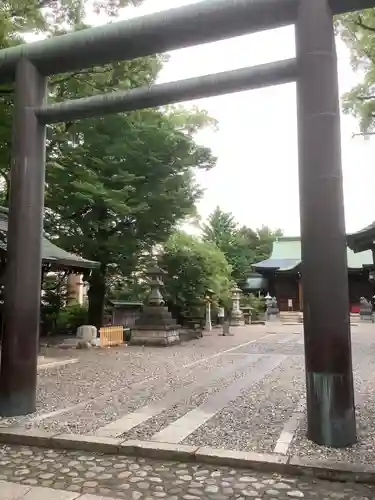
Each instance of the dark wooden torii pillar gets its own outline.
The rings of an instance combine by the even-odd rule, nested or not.
[[[339,447],[350,445],[356,441],[356,430],[351,351],[346,233],[345,226],[341,156],[340,117],[337,64],[332,13],[327,0],[300,0],[296,28],[296,41],[298,72],[297,84],[300,204],[304,306],[305,357],[308,424],[308,437],[318,444]]]
[[[25,58],[21,58],[17,65],[15,84],[15,97],[9,211],[9,226],[7,248],[7,262],[4,310],[5,328],[3,334],[0,376],[0,410],[3,415],[21,415],[35,411],[36,397],[37,358],[39,346],[41,281],[42,271],[42,255],[41,251],[43,223],[45,165],[45,125],[40,123],[35,114],[35,108],[43,105],[46,94],[46,78],[40,74],[36,67]]]

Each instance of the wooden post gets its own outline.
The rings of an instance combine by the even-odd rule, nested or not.
[[[39,339],[42,262],[41,245],[42,241],[45,169],[45,127],[38,122],[34,109],[43,104],[46,93],[46,80],[28,60],[22,58],[17,65],[15,92],[15,99],[9,210],[9,224],[7,250],[7,261],[4,310],[5,322],[2,345],[0,379],[0,414],[6,416],[16,416],[34,412],[36,408],[36,391],[38,344]]]
[[[348,291],[347,250],[344,211],[341,152],[340,115],[336,50],[334,37],[332,13],[327,0],[300,0],[296,29],[296,45],[298,68],[297,89],[298,113],[300,202],[304,298],[304,320],[308,438],[321,445],[343,448],[356,442],[356,432],[350,330]]]
[[[302,279],[300,276],[298,284],[298,292],[299,304],[299,308],[302,313],[303,309],[303,290],[302,283]]]

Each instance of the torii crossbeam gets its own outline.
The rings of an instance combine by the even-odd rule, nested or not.
[[[130,20],[93,28],[0,51],[0,83],[15,81],[14,133],[13,131],[5,315],[0,376],[0,414],[11,416],[35,412],[38,339],[40,312],[41,239],[43,223],[46,124],[150,107],[184,100],[297,81],[299,172],[304,301],[304,325],[307,393],[308,437],[317,443],[337,447],[353,444],[356,440],[356,431],[350,333],[347,266],[340,141],[340,118],[336,54],[332,15],[375,7],[375,0],[207,0],[199,3]],[[54,74],[71,71],[275,28],[290,24],[296,24],[296,59],[160,85],[55,104],[45,103],[47,77]]]

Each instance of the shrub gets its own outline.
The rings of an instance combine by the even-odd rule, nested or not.
[[[249,294],[242,297],[241,304],[246,307],[250,307],[251,309],[252,319],[256,319],[260,317],[264,314],[265,308],[265,300],[263,296],[258,297],[253,294]]]
[[[82,325],[87,324],[88,318],[88,312],[87,307],[83,306],[79,304],[71,304],[60,310],[57,320],[56,324],[58,332],[70,333],[75,334],[78,327]]]

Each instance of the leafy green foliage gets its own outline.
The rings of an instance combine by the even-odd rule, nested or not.
[[[369,9],[360,13],[349,14],[341,17],[337,24],[338,31],[342,38],[348,46],[351,52],[351,61],[353,69],[363,73],[363,81],[355,87],[343,97],[343,106],[344,112],[351,114],[359,120],[361,133],[372,132],[375,130],[375,51],[375,9]]]
[[[94,13],[105,15],[115,16],[119,13],[119,9],[128,5],[137,5],[142,2],[136,0],[5,0],[0,3],[0,49],[26,42],[24,36],[39,35],[48,37],[65,33],[69,31],[81,29],[87,27],[83,22],[87,14]],[[8,195],[8,173],[10,162],[12,119],[13,89],[11,85],[1,85],[0,93],[0,203],[6,203]],[[86,91],[90,87],[90,93],[102,90],[97,85],[97,81],[93,83],[90,74],[104,72],[100,67],[88,72],[79,73],[52,78],[51,93],[51,99],[68,98],[67,88],[76,89],[81,88],[84,82]],[[113,67],[123,69],[122,75],[127,68],[131,71],[132,67],[136,67],[137,62],[133,61],[126,64],[121,62]],[[164,60],[159,57],[153,57],[154,64],[160,69],[159,61]],[[112,77],[112,88],[116,88],[116,78]],[[64,127],[54,127],[54,132]],[[103,74],[108,74],[108,67]],[[87,95],[83,91],[80,95]]]
[[[107,279],[107,296],[109,300],[117,300],[133,302],[145,302],[149,294],[149,287],[144,279],[140,279],[135,276],[133,277],[125,277],[121,274],[118,275],[118,280],[114,281],[113,279]]]
[[[56,323],[56,328],[58,332],[62,332],[74,334],[76,333],[78,327],[82,325],[88,324],[88,312],[86,307],[79,304],[72,304],[68,305],[59,311]]]
[[[233,284],[231,280],[231,269],[223,253],[214,244],[202,241],[198,238],[182,232],[175,232],[168,240],[164,246],[163,253],[159,261],[160,267],[168,273],[165,280],[165,291],[164,295],[170,305],[186,316],[193,316],[209,290],[213,293],[213,304],[214,308],[219,302],[229,307],[230,303],[230,289]]]
[[[251,270],[251,265],[268,258],[271,254],[273,241],[282,234],[281,230],[274,231],[265,226],[255,231],[245,226],[238,227],[233,215],[222,211],[218,206],[213,213],[209,216],[207,223],[203,225],[203,237],[205,241],[215,244],[225,255],[232,268],[232,277],[240,287],[248,277]]]
[[[142,253],[146,252],[156,244],[164,242],[179,221],[195,212],[195,201],[201,196],[201,191],[194,179],[193,168],[211,168],[215,161],[209,150],[194,143],[193,117],[189,114],[189,132],[180,123],[175,124],[173,111],[147,110],[125,115],[121,114],[95,120],[86,120],[75,124],[71,131],[80,138],[74,141],[65,136],[54,140],[52,158],[48,165],[47,176],[45,229],[62,247],[101,263],[100,271],[94,271],[89,279],[90,322],[98,326],[104,305],[105,282],[108,266],[126,276],[133,272]]]
[[[50,273],[45,276],[43,281],[42,288],[41,314],[42,326],[42,335],[51,335],[60,333],[75,333],[78,327],[83,324],[87,324],[87,308],[76,303],[67,306],[67,278],[66,273]]]
[[[264,297],[261,296],[259,297],[253,294],[246,294],[248,295],[243,295],[241,299],[241,305],[245,307],[250,307],[251,309],[251,314],[253,319],[257,319],[263,316],[265,309],[265,301]]]
[[[48,35],[60,34],[72,29],[77,29],[83,26],[84,19],[89,14],[93,13],[98,15],[114,17],[118,15],[120,9],[129,5],[139,5],[142,0],[3,0],[0,5],[0,38],[7,44],[17,41],[26,33],[42,33]]]
[[[55,332],[56,330],[57,319],[61,310],[64,308],[67,294],[65,279],[65,275],[61,273],[53,273],[45,275],[42,285],[41,310],[41,320],[42,326],[41,331],[42,335],[49,335]]]

